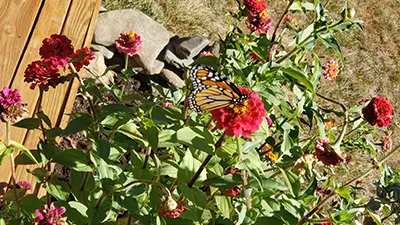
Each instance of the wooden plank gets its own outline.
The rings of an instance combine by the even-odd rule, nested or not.
[[[73,0],[68,12],[68,16],[63,27],[62,33],[72,40],[72,44],[77,48],[81,47],[83,43],[91,20],[92,12],[98,0],[88,0],[84,1],[80,0]],[[49,117],[54,125],[60,113],[60,109],[63,107],[63,103],[65,96],[68,91],[69,84],[62,84],[44,94],[43,99],[42,109]],[[36,130],[28,132],[24,144],[27,148],[35,148],[39,140],[42,136],[41,131]],[[17,176],[20,178],[25,178],[29,182],[34,183],[34,179],[31,175],[26,173],[26,169],[33,169],[37,166],[26,166],[17,168]],[[94,9],[98,11],[98,8]]]
[[[80,83],[76,80],[74,80],[71,85],[70,92],[66,97],[64,101],[65,105],[64,109],[60,112],[59,118],[57,123],[60,127],[64,127],[68,124],[70,116],[69,115],[72,111],[78,89],[80,85]],[[95,7],[93,9],[92,15],[88,31],[87,32],[86,38],[83,44],[83,48],[85,46],[89,46],[91,43],[93,38],[93,34],[97,23],[97,19],[99,14],[99,7],[101,3],[101,0],[97,0],[96,3]],[[92,75],[88,72],[85,70],[81,71],[82,77],[92,77]]]
[[[38,11],[43,0],[16,1],[2,0],[0,3],[0,58],[0,72],[1,76],[0,83],[0,87],[8,86],[13,76],[21,55],[23,51],[36,17]]]
[[[41,11],[34,30],[19,67],[14,80],[12,84],[12,88],[18,88],[23,98],[23,102],[28,103],[27,107],[30,112],[31,117],[35,109],[39,93],[38,90],[33,90],[29,89],[29,85],[23,81],[24,77],[24,72],[28,64],[29,64],[33,61],[40,59],[39,50],[42,40],[54,33],[60,33],[64,23],[71,0],[46,0]],[[26,130],[12,127],[11,130],[12,139],[20,143],[24,141],[26,134]],[[10,161],[7,159],[0,168],[7,172],[0,173],[0,181],[7,181],[10,176]],[[0,131],[0,137],[5,135]],[[33,146],[29,146],[30,149]],[[24,179],[22,176],[20,179]]]

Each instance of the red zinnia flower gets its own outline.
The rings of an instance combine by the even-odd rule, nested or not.
[[[250,96],[249,99],[237,105],[232,104],[227,107],[217,109],[210,112],[212,115],[212,119],[217,123],[216,125],[218,129],[225,129],[225,133],[229,136],[241,136],[248,137],[254,132],[258,130],[266,114],[266,110],[264,109],[264,105],[260,98],[258,94],[248,89],[238,87],[243,94],[247,94]]]
[[[64,218],[60,216],[65,213],[66,209],[64,207],[56,208],[53,203],[52,203],[49,208],[46,204],[43,210],[38,210],[40,209],[35,210],[36,215],[37,213],[37,218],[32,219],[32,222],[35,222],[39,224],[37,225],[64,225],[66,220],[65,216]]]
[[[250,13],[251,12],[259,13],[263,11],[267,8],[265,0],[244,0],[244,4]]]
[[[163,217],[172,218],[177,218],[185,211],[184,204],[182,201],[176,201],[169,197],[162,203],[162,206],[157,208]]]
[[[0,93],[0,107],[4,110],[13,105],[20,104],[22,100],[22,98],[20,94],[19,93],[18,89],[15,89],[13,90],[7,87],[4,87]]]
[[[42,59],[50,59],[54,60],[57,64],[57,67],[61,68],[64,67],[71,58],[74,50],[70,40],[64,35],[53,34],[49,37],[51,38],[46,38],[42,41],[42,45],[39,51],[40,55],[41,55]]]
[[[87,66],[91,63],[89,62],[95,58],[94,53],[87,47],[83,47],[85,48],[78,49],[72,56],[72,63],[78,73],[80,70],[83,66]]]
[[[26,68],[24,77],[25,77],[24,81],[30,83],[32,83],[30,87],[32,89],[34,89],[36,85],[39,85],[44,91],[48,91],[49,87],[49,86],[56,87],[59,82],[59,78],[60,74],[58,73],[58,69],[49,63],[47,63],[43,61],[35,61],[30,64]]]
[[[125,33],[121,33],[117,40],[115,42],[116,47],[118,51],[118,52],[123,53],[121,52],[125,53],[130,56],[137,55],[142,46],[142,43],[141,36],[137,34],[132,31]]]
[[[247,26],[253,33],[254,31],[258,34],[264,34],[271,30],[272,25],[271,24],[271,18],[269,17],[265,11],[263,11],[259,13],[250,13],[248,16]]]
[[[240,195],[241,193],[241,188],[237,186],[233,187],[235,188],[229,189],[220,189],[221,193],[226,196],[232,197],[236,197]]]
[[[375,96],[369,103],[362,111],[365,120],[366,120],[372,125],[376,125],[379,127],[383,127],[387,126],[391,123],[393,115],[394,115],[393,109],[391,104],[386,97]]]
[[[317,157],[317,159],[323,163],[325,165],[331,167],[335,167],[341,163],[347,161],[345,160],[346,156],[342,153],[339,155],[327,140],[317,139],[315,145],[315,153]]]

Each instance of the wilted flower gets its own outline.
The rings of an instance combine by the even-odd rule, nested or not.
[[[19,188],[26,190],[30,190],[31,188],[31,184],[29,182],[25,181],[20,181],[15,184],[17,184]]]
[[[392,149],[392,138],[391,140],[390,136],[386,136],[382,138],[382,148],[383,152],[390,152]]]
[[[290,14],[287,14],[284,19],[287,23],[290,23],[296,26],[298,25],[298,22],[296,18],[291,16]]]
[[[51,60],[60,68],[64,67],[71,58],[74,50],[70,40],[64,35],[53,34],[49,37],[51,38],[46,38],[42,41],[42,45],[39,51],[40,55],[41,55],[42,59],[49,59]]]
[[[294,168],[299,171],[300,174],[304,175],[306,171],[305,172],[305,168],[304,170],[305,165],[309,164],[314,165],[316,163],[316,159],[314,155],[312,154],[306,154],[297,159],[295,163]]]
[[[214,56],[214,54],[209,51],[204,51],[200,53],[200,55],[201,57],[206,56]]]
[[[65,213],[66,209],[63,207],[61,207],[57,209],[54,205],[54,203],[52,203],[49,208],[46,204],[43,210],[38,210],[40,209],[34,210],[37,215],[37,217],[31,220],[34,222],[38,223],[38,225],[64,225],[66,220],[66,217],[61,217],[61,215]]]
[[[260,98],[258,94],[248,89],[238,87],[241,92],[249,95],[249,99],[244,101],[240,104],[235,105],[233,104],[227,107],[221,108],[211,111],[213,121],[216,121],[216,127],[219,129],[225,129],[226,134],[229,136],[241,136],[248,137],[254,132],[258,130],[265,116],[266,112],[264,105]]]
[[[265,155],[274,162],[275,162],[279,159],[279,155],[272,152],[273,151],[268,151]]]
[[[337,61],[333,60],[329,60],[324,67],[323,76],[328,80],[332,80],[336,79],[337,76],[340,70],[339,71],[339,67]]]
[[[325,128],[328,132],[334,125],[335,121],[334,119],[329,119],[331,120],[327,120],[323,121],[325,122]]]
[[[121,33],[117,40],[115,42],[116,47],[118,51],[118,52],[123,53],[121,52],[125,53],[130,56],[137,55],[142,46],[142,43],[141,36],[136,33],[132,31],[124,33]]]
[[[7,87],[4,87],[0,93],[0,111],[1,113],[2,109],[4,110],[13,105],[20,104],[22,100],[22,98],[20,94],[19,93],[18,89],[15,89],[13,90]]]
[[[271,19],[267,14],[265,11],[263,11],[259,13],[250,13],[248,16],[247,26],[253,33],[254,31],[258,34],[264,34],[271,30],[272,26]]]
[[[372,125],[376,125],[379,127],[383,127],[387,126],[391,123],[393,115],[394,115],[393,109],[391,104],[386,97],[375,96],[369,103],[362,111],[365,120],[366,120]]]
[[[160,212],[163,217],[172,218],[178,218],[185,210],[184,205],[182,201],[176,201],[174,200],[170,197],[168,197],[164,202],[163,200],[162,206],[158,207],[159,212]]]
[[[339,155],[327,140],[317,139],[315,145],[315,156],[316,154],[318,160],[322,162],[325,165],[331,167],[335,167],[341,163],[346,161],[346,156],[342,153]]]
[[[72,56],[72,63],[78,73],[82,67],[85,66],[87,66],[91,63],[89,62],[95,58],[95,57],[94,53],[87,47],[83,47],[85,48],[78,49]]]
[[[244,4],[250,13],[251,12],[259,13],[263,11],[267,8],[265,0],[244,0]]]
[[[31,89],[34,89],[38,84],[44,91],[48,91],[49,87],[49,86],[56,87],[57,85],[60,81],[59,80],[60,74],[58,73],[58,69],[49,63],[47,63],[44,61],[35,61],[30,64],[27,67],[25,71],[24,77],[25,77],[24,81],[28,83],[32,83],[30,86]]]
[[[10,122],[14,123],[19,121],[25,117],[29,115],[29,113],[27,109],[25,108],[25,104],[19,103],[20,104],[12,105],[6,109],[0,111],[0,120],[4,122]]]
[[[173,103],[166,101],[168,102],[163,103],[162,107],[164,108],[168,108],[174,105],[173,104]]]

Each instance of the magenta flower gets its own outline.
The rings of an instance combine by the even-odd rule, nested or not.
[[[31,188],[31,184],[29,182],[25,181],[20,181],[16,183],[20,188],[26,190],[30,190]]]
[[[83,66],[87,66],[89,65],[91,60],[95,59],[95,56],[93,52],[87,47],[83,47],[83,48],[77,50],[72,56],[72,63],[78,73],[80,70]]]
[[[254,31],[258,34],[264,34],[271,30],[272,26],[271,18],[267,15],[266,11],[262,11],[261,13],[255,13],[251,12],[248,16],[247,26],[253,33]]]
[[[38,223],[38,225],[64,225],[66,220],[66,217],[61,217],[61,215],[65,213],[66,209],[64,207],[56,208],[53,203],[52,203],[49,208],[46,204],[43,210],[38,210],[40,209],[34,210],[37,215],[37,217],[33,219],[32,218],[32,222]]]
[[[42,58],[43,59],[49,59],[53,61],[53,63],[57,64],[57,67],[60,68],[64,67],[71,58],[74,50],[70,39],[64,35],[53,34],[49,37],[51,38],[46,38],[42,41],[42,45],[39,51]]]
[[[164,108],[168,108],[174,105],[173,104],[173,103],[166,101],[168,102],[163,103],[162,107]]]
[[[18,89],[15,89],[13,90],[7,87],[4,87],[0,93],[0,106],[1,106],[3,110],[5,110],[11,106],[13,105],[20,104],[22,100],[22,98],[20,94],[19,93]]]
[[[115,42],[116,47],[118,51],[118,52],[123,53],[121,52],[125,53],[130,56],[137,55],[142,47],[142,43],[141,36],[137,34],[132,31],[125,33],[121,33],[117,40]]]

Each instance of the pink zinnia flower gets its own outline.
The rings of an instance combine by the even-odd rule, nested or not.
[[[37,85],[43,89],[44,91],[48,91],[49,87],[49,86],[56,87],[59,82],[60,73],[59,75],[58,70],[58,69],[54,67],[51,63],[43,61],[35,61],[30,64],[26,68],[24,77],[25,77],[24,81],[30,83],[32,83],[30,87],[32,89],[34,89]]]
[[[362,111],[365,120],[366,120],[372,125],[376,125],[379,127],[384,127],[388,126],[391,122],[394,114],[392,105],[391,104],[386,97],[375,96],[369,103]]]
[[[342,153],[339,155],[327,140],[317,139],[315,145],[315,156],[316,154],[318,160],[322,162],[325,165],[331,167],[335,167],[339,165],[339,164],[343,162],[345,163],[346,162],[345,158],[347,157]]]
[[[87,66],[91,63],[89,62],[95,58],[95,57],[94,53],[87,47],[83,47],[85,48],[78,49],[72,56],[72,63],[74,66],[77,72],[79,72],[82,67],[85,66]]]
[[[333,60],[329,60],[324,67],[323,76],[328,80],[332,80],[336,79],[337,76],[340,70],[339,71],[339,67],[337,61]]]
[[[40,209],[35,210],[36,215],[37,213],[37,218],[32,219],[32,222],[35,222],[39,224],[37,225],[64,225],[66,220],[65,216],[64,218],[60,216],[65,213],[66,209],[64,207],[56,208],[53,203],[52,203],[49,208],[46,204],[43,210],[38,210]]]
[[[174,105],[173,104],[173,103],[166,101],[168,102],[163,103],[162,107],[164,108],[168,108]]]
[[[248,16],[247,26],[253,33],[254,31],[258,34],[264,34],[271,30],[272,25],[271,24],[271,19],[267,14],[265,11],[263,11],[259,13],[250,13]]]
[[[160,212],[163,217],[172,218],[177,218],[185,211],[184,204],[182,201],[176,201],[169,197],[168,197],[162,204],[159,208],[158,206],[158,211]]]
[[[74,50],[70,39],[69,39],[64,35],[53,34],[49,37],[51,38],[46,38],[42,41],[42,45],[39,51],[40,55],[41,55],[42,59],[50,59],[54,61],[57,65],[57,67],[61,68],[64,67],[71,58]]]
[[[290,23],[296,26],[298,25],[298,23],[297,19],[293,17],[289,14],[287,14],[284,19],[286,22],[286,23]]]
[[[235,105],[233,104],[227,107],[216,109],[210,112],[212,115],[212,119],[217,123],[216,125],[218,129],[225,129],[226,134],[229,136],[241,136],[248,137],[254,132],[258,130],[266,114],[266,110],[264,109],[264,105],[260,98],[258,94],[248,89],[238,87],[241,92],[249,95],[249,99],[244,101],[240,104]]]
[[[30,190],[31,188],[31,184],[29,182],[25,181],[20,181],[16,183],[20,188],[26,190]]]
[[[121,52],[125,53],[130,56],[137,55],[142,46],[142,41],[140,35],[137,34],[132,31],[125,33],[121,33],[117,40],[115,42],[116,47],[118,51],[118,52],[123,53]]]
[[[7,87],[4,87],[0,93],[0,107],[4,110],[5,110],[12,105],[20,104],[22,100],[22,98],[20,94],[19,93],[18,89],[15,89],[13,90]],[[1,112],[1,108],[0,110]]]
[[[265,0],[244,0],[244,4],[250,13],[251,12],[259,13],[266,10],[267,6]]]
[[[209,51],[204,51],[200,53],[200,55],[201,57],[206,56],[214,56],[214,54]]]
[[[267,123],[269,128],[272,127],[273,123],[272,119],[268,116],[266,118]]]

